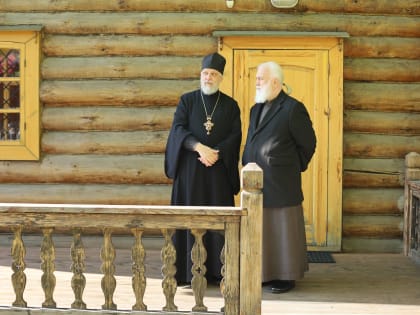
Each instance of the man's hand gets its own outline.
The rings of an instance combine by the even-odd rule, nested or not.
[[[215,164],[219,158],[218,154],[219,150],[216,150],[204,145],[200,143],[198,143],[194,148],[195,151],[200,155],[199,160],[202,163],[206,166],[209,167]]]

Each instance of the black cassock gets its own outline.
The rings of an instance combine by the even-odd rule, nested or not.
[[[171,205],[202,206],[234,206],[234,195],[239,192],[239,175],[238,164],[241,139],[241,129],[240,112],[237,102],[232,98],[221,92],[218,103],[212,117],[213,126],[209,135],[205,128],[206,116],[200,90],[182,95],[175,112],[173,122],[168,139],[165,154],[165,172],[168,177],[173,179]],[[176,265],[177,269],[176,278],[179,283],[187,283],[191,281],[192,275],[191,249],[195,239],[188,230],[177,230],[174,237],[174,241],[177,254],[177,260]],[[220,272],[221,268],[220,253],[224,243],[224,236],[217,232],[208,231],[205,235],[203,241],[207,251],[206,276],[209,281],[221,279]],[[184,141],[188,136],[192,136],[198,141],[205,145],[219,150],[219,159],[212,167],[206,167],[198,160],[199,156],[197,152],[189,150],[184,147]],[[211,95],[204,95],[204,100],[209,116],[213,111],[219,92]]]

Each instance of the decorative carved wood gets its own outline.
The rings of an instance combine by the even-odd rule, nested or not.
[[[206,230],[200,229],[192,229],[191,232],[195,239],[191,252],[191,257],[193,265],[191,270],[192,272],[192,279],[191,283],[196,304],[192,309],[194,311],[207,311],[207,307],[203,303],[204,294],[206,290],[207,286],[207,281],[205,277],[206,269],[205,262],[207,258],[207,252],[205,247],[203,243],[203,236],[206,232]]]
[[[45,300],[42,304],[43,307],[50,308],[56,308],[56,303],[53,298],[53,294],[56,284],[56,278],[54,274],[55,268],[55,250],[54,243],[52,237],[53,228],[45,228],[42,230],[44,235],[41,250],[41,256],[40,254],[41,262],[41,269],[43,270],[43,274],[41,278],[41,282],[45,295]]]
[[[23,298],[23,294],[26,284],[26,276],[24,272],[26,265],[24,259],[26,252],[24,244],[22,238],[22,226],[18,226],[13,228],[14,235],[14,239],[12,244],[11,253],[13,261],[12,264],[12,269],[14,272],[12,275],[12,282],[16,297],[16,298],[12,305],[18,307],[27,307],[27,302]]]
[[[226,302],[226,296],[225,273],[225,269],[226,271],[225,262],[225,244],[222,248],[220,255],[220,259],[222,263],[221,272],[222,280],[221,278],[220,285],[220,291]],[[221,310],[223,313],[225,308],[223,306],[221,309]]]
[[[133,289],[136,299],[136,303],[132,306],[132,310],[136,310],[143,311],[147,310],[147,306],[143,303],[143,299],[145,292],[146,287],[145,266],[144,262],[145,254],[145,250],[142,241],[142,235],[144,231],[136,228],[131,230],[135,237],[135,242],[132,248],[132,270],[133,274],[132,279],[132,285]]]
[[[72,260],[71,271],[73,272],[73,276],[71,281],[71,285],[75,296],[75,300],[71,305],[72,308],[77,309],[86,309],[86,304],[83,302],[82,297],[86,283],[86,279],[83,273],[85,270],[85,251],[83,243],[81,237],[81,233],[80,229],[74,229],[73,234],[73,241],[71,247],[71,254]]]
[[[175,265],[176,259],[176,251],[172,241],[172,237],[175,231],[174,229],[162,229],[162,233],[165,239],[165,243],[162,249],[161,253],[161,257],[163,264],[162,269],[162,273],[163,277],[162,286],[166,301],[166,304],[163,308],[164,311],[177,311],[178,307],[174,303],[174,298],[176,291],[177,287],[177,283],[175,279],[176,269]]]
[[[110,229],[104,228],[104,243],[101,249],[101,257],[102,261],[101,270],[104,275],[101,282],[101,286],[104,294],[105,299],[105,303],[102,305],[102,309],[115,310],[117,309],[117,305],[113,301],[113,294],[115,290],[116,286],[116,280],[114,276],[115,270],[114,259],[115,261],[115,250],[114,246],[112,242],[111,233],[112,233]]]

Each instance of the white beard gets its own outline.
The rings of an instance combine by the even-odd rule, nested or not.
[[[261,87],[256,89],[255,102],[258,103],[263,103],[267,101],[270,93],[269,94],[269,90],[270,86],[269,85],[265,85]]]
[[[214,85],[212,86],[204,84],[201,84],[201,89],[203,93],[203,94],[208,95],[210,95],[216,93],[218,90],[218,85]]]

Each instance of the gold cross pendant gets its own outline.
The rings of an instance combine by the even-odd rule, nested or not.
[[[214,125],[211,120],[211,117],[207,116],[207,121],[202,125],[204,125],[207,132],[207,135],[210,135],[210,132],[212,128]]]

